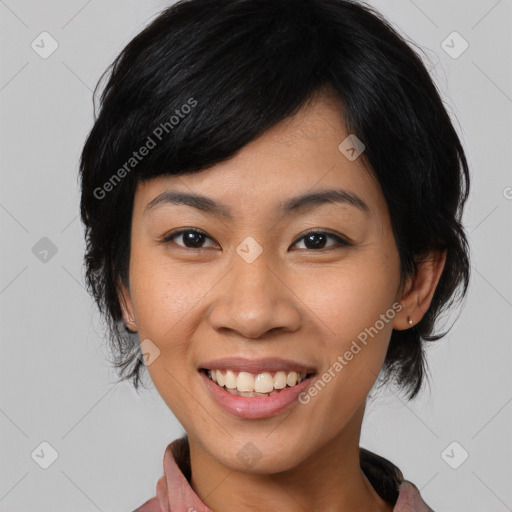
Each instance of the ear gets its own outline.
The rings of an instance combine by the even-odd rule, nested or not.
[[[137,330],[133,308],[132,300],[131,299],[129,290],[123,282],[121,281],[118,287],[118,296],[122,312],[124,324],[131,331],[136,332]]]
[[[415,275],[407,278],[402,294],[398,299],[404,308],[396,315],[393,324],[393,328],[397,330],[405,330],[415,325],[423,318],[429,307],[436,288],[445,266],[447,250],[441,251],[437,250],[431,252],[417,263],[417,270]],[[408,321],[409,317],[412,321],[412,325]]]

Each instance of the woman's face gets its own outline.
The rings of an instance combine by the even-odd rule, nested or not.
[[[156,388],[196,445],[223,465],[235,470],[271,473],[288,469],[350,432],[358,432],[366,398],[381,370],[394,324],[403,326],[403,313],[399,314],[399,259],[383,194],[357,158],[350,160],[338,147],[348,136],[338,114],[339,105],[323,96],[243,148],[235,157],[198,173],[180,176],[162,176],[138,185],[135,197],[131,232],[130,291],[124,294],[128,310],[150,355],[148,370]],[[267,390],[263,396],[239,396],[238,389]],[[313,196],[310,200],[298,198],[331,191],[332,201]],[[207,370],[221,371],[219,384],[208,377]],[[309,377],[297,385],[294,372]],[[160,196],[171,192],[180,196]],[[226,391],[226,384],[237,389]]]

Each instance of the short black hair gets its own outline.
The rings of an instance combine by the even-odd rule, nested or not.
[[[81,195],[81,217],[85,227],[86,248],[85,261],[87,286],[107,322],[116,367],[122,379],[130,379],[138,389],[143,362],[135,351],[139,341],[124,327],[119,299],[120,282],[129,287],[130,230],[134,195],[137,183],[158,176],[199,172],[230,157],[274,125],[293,115],[318,92],[333,90],[343,106],[341,114],[348,132],[357,136],[366,147],[360,158],[379,182],[388,207],[401,265],[402,278],[415,272],[417,262],[433,249],[447,249],[446,263],[428,311],[413,329],[393,330],[383,369],[384,378],[407,390],[409,400],[417,395],[426,376],[425,343],[440,339],[446,332],[434,334],[435,321],[441,313],[467,293],[470,272],[469,249],[461,218],[469,192],[469,171],[464,151],[440,95],[419,55],[380,13],[367,4],[346,0],[181,0],[163,11],[123,49],[98,82],[95,93],[106,74],[109,78],[101,94],[99,113],[84,145],[80,163]],[[144,158],[137,152],[146,146]]]

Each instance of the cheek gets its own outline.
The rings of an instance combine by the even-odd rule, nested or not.
[[[310,279],[301,279],[297,295],[304,297],[304,302],[313,313],[317,327],[323,333],[316,341],[317,353],[321,353],[323,365],[321,379],[326,385],[317,393],[323,397],[316,402],[317,412],[333,421],[333,425],[339,425],[359,407],[371,389],[382,367],[389,343],[396,311],[393,307],[399,274],[398,254],[395,258],[378,251],[369,251],[348,261],[337,269],[332,268],[330,272],[320,271]]]
[[[169,265],[168,261],[160,256],[151,255],[151,251],[135,250],[132,254],[130,273],[132,297],[137,319],[138,334],[141,341],[148,339],[155,343],[160,351],[159,356],[147,369],[155,386],[164,399],[181,396],[182,391],[180,387],[190,379],[191,339],[196,328],[193,322],[195,309],[200,302],[208,283],[199,277],[193,279]],[[176,408],[180,404],[172,404]]]
[[[331,267],[328,271],[321,269],[302,276],[295,281],[294,290],[313,315],[319,322],[326,334],[326,339],[330,339],[340,350],[348,342],[357,338],[359,334],[374,325],[393,306],[398,277],[395,263],[390,265],[387,259],[373,258],[355,258],[336,268]],[[391,330],[391,321],[385,323],[385,327],[378,323],[379,329],[389,334]],[[387,316],[394,314],[392,309]]]
[[[215,282],[214,276],[209,276],[207,272],[170,264],[169,259],[158,251],[141,248],[133,252],[130,273],[132,295],[137,315],[141,323],[142,334],[149,338],[153,337],[167,345],[166,340],[177,339],[178,343],[183,336],[183,331],[190,322],[194,309],[200,302],[206,291],[214,286]]]
[[[155,343],[160,351],[158,357],[146,368],[156,389],[169,408],[182,424],[187,424],[187,419],[190,415],[190,401],[185,390],[189,388],[192,377],[190,370],[191,364],[191,347],[190,340],[193,335],[195,327],[192,321],[194,308],[199,303],[204,292],[204,286],[195,279],[185,276],[174,268],[170,268],[165,258],[152,256],[150,251],[132,254],[131,282],[132,296],[138,322],[137,326],[140,340],[148,339]]]

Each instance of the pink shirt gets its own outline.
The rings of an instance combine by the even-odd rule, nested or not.
[[[133,512],[213,512],[200,499],[189,484],[190,474],[190,462],[188,440],[185,436],[174,441],[168,445],[165,451],[163,463],[164,474],[158,481],[156,489],[156,496],[150,499]],[[378,494],[387,501],[395,503],[393,512],[434,512],[423,500],[419,491],[414,484],[404,479],[400,470],[389,461],[367,450],[360,448],[362,470]]]

